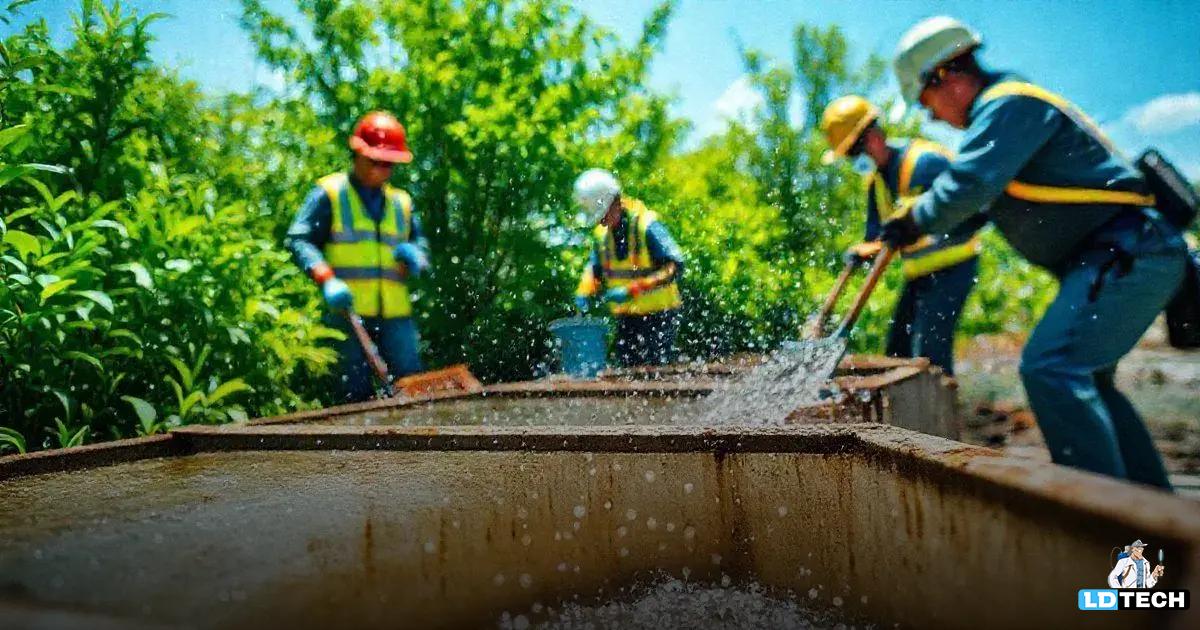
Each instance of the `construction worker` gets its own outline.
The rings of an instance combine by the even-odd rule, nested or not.
[[[412,161],[404,127],[388,112],[370,112],[358,121],[348,142],[352,153],[351,170],[322,177],[303,203],[287,233],[285,243],[297,264],[319,285],[328,308],[324,322],[347,336],[336,345],[341,358],[340,375],[342,402],[362,401],[373,395],[373,377],[362,348],[346,318],[357,312],[388,366],[393,378],[420,371],[417,330],[412,317],[412,306],[406,281],[422,274],[429,268],[427,240],[423,237],[409,194],[388,184],[395,165]]]
[[[882,227],[883,240],[894,246],[907,246],[925,233],[945,233],[987,207],[990,219],[1018,253],[1057,276],[1060,291],[1032,333],[1023,352],[1020,370],[1027,396],[1055,462],[1169,489],[1170,483],[1144,422],[1113,383],[1116,364],[1135,344],[1180,286],[1185,264],[1185,247],[1179,231],[1152,209],[1156,200],[1145,192],[1146,181],[1085,114],[1064,99],[1015,75],[982,69],[975,54],[982,41],[979,35],[951,17],[934,17],[916,24],[899,41],[894,68],[905,100],[922,105],[936,118],[966,131],[956,158],[920,197]]]
[[[867,220],[865,241],[849,249],[846,254],[847,264],[868,262],[882,248],[878,238],[882,221],[896,213],[896,201],[922,192],[949,164],[950,151],[937,144],[923,139],[889,143],[885,132],[878,123],[879,109],[859,95],[846,95],[831,102],[824,111],[821,128],[831,148],[823,156],[822,161],[827,165],[843,157],[855,160],[857,171],[865,172]],[[925,356],[948,374],[953,374],[953,336],[963,305],[975,282],[981,241],[971,224],[950,234],[927,237],[903,250],[903,271],[906,283],[894,315],[886,347],[888,356],[909,357]]]
[[[592,252],[576,291],[576,306],[581,311],[587,310],[589,300],[604,288],[603,299],[617,319],[615,347],[618,363],[625,366],[648,365],[665,365],[674,360],[674,344],[680,322],[679,309],[682,303],[677,283],[683,270],[682,252],[658,217],[638,200],[622,197],[619,184],[613,175],[601,169],[591,169],[579,176],[574,185],[574,198],[591,223],[595,223]]]

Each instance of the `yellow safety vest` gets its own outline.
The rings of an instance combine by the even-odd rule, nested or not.
[[[1156,204],[1154,196],[1131,191],[1055,186],[1025,183],[1014,179],[1005,187],[1005,193],[1014,198],[1035,203],[1074,204],[1089,204],[1094,203],[1128,205],[1143,207],[1152,207]],[[982,103],[1009,95],[1018,95],[1030,97],[1049,103],[1087,132],[1111,153],[1118,156],[1123,155],[1100,128],[1081,110],[1062,97],[1038,86],[1022,81],[1002,81],[986,89],[980,97]]]
[[[324,255],[336,276],[347,283],[351,291],[355,312],[365,317],[401,318],[411,316],[412,308],[408,290],[392,252],[397,245],[408,241],[411,231],[412,198],[404,191],[384,184],[385,199],[383,215],[378,223],[366,214],[363,203],[345,173],[335,173],[318,180],[332,204],[331,240],[324,246]]]
[[[927,235],[902,250],[903,263],[901,267],[906,278],[911,279],[929,274],[969,260],[979,255],[982,248],[982,240],[978,233],[965,242],[951,242]],[[911,181],[914,169],[920,157],[928,153],[938,153],[951,158],[951,152],[941,145],[922,139],[914,139],[904,153],[899,172],[897,196],[901,199],[906,199],[922,192],[912,190]],[[882,175],[875,170],[868,178],[868,186],[875,198],[876,206],[882,221],[886,221],[896,216],[900,209],[894,202]]]
[[[626,258],[617,259],[615,241],[608,228],[602,225],[596,226],[593,235],[599,256],[605,284],[610,288],[630,286],[634,281],[650,276],[662,268],[651,261],[647,240],[648,229],[658,216],[647,208],[639,200],[627,199],[622,202],[627,215]],[[655,288],[645,291],[623,304],[609,304],[613,315],[646,315],[680,307],[683,302],[676,282],[672,280]]]

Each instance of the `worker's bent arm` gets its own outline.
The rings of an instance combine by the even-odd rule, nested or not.
[[[300,208],[286,234],[284,243],[298,266],[308,274],[313,267],[324,262],[323,248],[330,238],[332,210],[329,200],[323,189],[318,186],[311,191]]]
[[[873,187],[873,178],[883,176],[878,173],[874,173],[866,186],[866,200],[867,212],[865,228],[864,241],[869,242],[878,240],[880,235],[881,222]]]
[[[1051,105],[1029,97],[1014,95],[1001,97],[979,106],[962,142],[959,153],[947,169],[935,178],[929,190],[919,198],[913,209],[913,217],[922,232],[935,234],[948,233],[990,205],[1003,194],[1004,189],[1063,123],[1063,115]]]
[[[408,240],[419,248],[428,258],[429,254],[429,242],[424,234],[420,220],[414,209],[410,221],[411,227]]]
[[[678,279],[682,275],[684,263],[683,252],[664,225],[656,220],[647,229],[647,246],[652,262],[661,267],[651,278],[662,278],[649,286],[654,286]],[[670,273],[665,275],[663,273],[670,266]]]
[[[599,265],[599,261],[594,248],[593,248],[588,262],[581,277],[575,293],[577,297],[590,297],[595,295],[599,290],[600,284]]]
[[[679,273],[679,268],[677,263],[670,260],[652,274],[641,279],[638,284],[638,288],[642,291],[650,290],[671,282]]]

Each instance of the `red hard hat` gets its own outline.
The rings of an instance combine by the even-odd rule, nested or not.
[[[410,163],[413,157],[407,145],[405,128],[391,113],[376,111],[367,114],[358,121],[349,140],[349,146],[354,152],[374,160],[396,163]]]

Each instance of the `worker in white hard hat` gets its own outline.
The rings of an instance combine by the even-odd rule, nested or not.
[[[905,100],[923,105],[933,117],[965,131],[956,159],[902,214],[883,225],[883,240],[893,246],[907,246],[926,234],[946,233],[986,208],[989,217],[1009,243],[1027,259],[1053,273],[1059,281],[1059,293],[1030,336],[1022,356],[1020,371],[1029,402],[1055,462],[1164,488],[1171,488],[1162,461],[1141,418],[1114,384],[1116,363],[1130,350],[1175,294],[1184,276],[1186,251],[1179,229],[1162,218],[1143,174],[1115,149],[1103,132],[1081,111],[1065,99],[1018,76],[983,70],[976,55],[983,39],[954,18],[936,16],[914,26],[901,38],[893,65]]]
[[[638,200],[622,196],[619,183],[611,173],[600,169],[591,169],[578,176],[574,186],[574,199],[590,224],[595,224],[591,255],[576,291],[576,307],[585,312],[592,297],[601,296],[617,320],[615,350],[617,363],[625,366],[648,365],[664,365],[674,360],[674,345],[680,322],[681,293],[677,284],[683,269],[683,253],[659,218]]]
[[[919,138],[890,142],[879,120],[880,109],[859,95],[846,95],[832,101],[824,110],[820,127],[831,148],[821,158],[827,165],[845,157],[856,161],[856,170],[865,174],[867,220],[865,240],[846,251],[847,264],[864,263],[874,257],[882,246],[878,240],[882,221],[895,215],[900,201],[920,193],[949,165],[950,151],[936,143]],[[903,271],[906,282],[893,317],[885,354],[901,357],[925,357],[949,374],[953,374],[953,336],[964,304],[975,283],[981,242],[972,224],[950,234],[927,236],[903,250]]]

